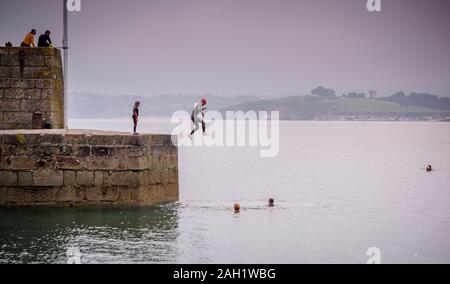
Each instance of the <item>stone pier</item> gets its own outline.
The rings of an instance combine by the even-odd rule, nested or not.
[[[64,116],[64,84],[60,50],[53,48],[6,48],[0,47],[0,206],[97,206],[101,205],[118,206],[138,206],[178,200],[179,193],[177,149],[172,143],[170,135],[133,135],[129,133],[94,131],[96,130],[63,130]]]
[[[41,113],[45,121],[51,124],[53,128],[63,128],[64,120],[64,114],[63,103],[64,105],[63,72],[61,62],[61,54],[60,50],[52,48],[0,48],[0,129],[32,129],[32,118],[34,114]]]
[[[177,148],[172,144],[170,135],[131,135],[126,133],[85,130],[2,130],[0,134],[0,206],[139,206],[179,200]]]

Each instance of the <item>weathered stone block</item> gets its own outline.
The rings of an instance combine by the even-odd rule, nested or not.
[[[138,186],[147,184],[146,175],[141,171],[116,171],[118,172],[113,172],[111,175],[111,183],[112,185],[125,186],[137,187]]]
[[[89,146],[75,146],[73,152],[74,150],[74,155],[80,157],[86,157],[91,155],[91,147]],[[65,142],[67,141],[65,140],[64,140]]]
[[[12,67],[10,66],[19,66],[20,64],[19,56],[17,55],[0,55],[0,65]]]
[[[73,153],[73,149],[72,146],[68,145],[62,145],[58,148],[60,148],[60,154],[63,155],[71,155]]]
[[[52,189],[54,188],[49,186],[45,186],[39,187],[34,186],[32,187],[23,187],[24,193],[23,197],[17,202],[31,203],[52,202],[56,201],[56,190]]]
[[[140,189],[126,186],[117,186],[118,194],[119,195],[117,201],[123,204],[135,202],[139,200],[140,199],[139,190]]]
[[[14,88],[19,88],[30,89],[35,88],[35,80],[23,79],[25,80],[19,79],[13,79],[9,82],[11,82],[11,87]]]
[[[162,173],[160,169],[155,169],[153,170],[149,170],[147,173],[147,184],[152,185],[161,184],[162,182]]]
[[[63,139],[62,135],[56,134],[46,134],[42,135],[42,142],[44,143],[61,144],[62,144],[63,140]]]
[[[116,147],[113,152],[112,154],[115,156],[122,157],[137,157],[141,156],[146,155],[149,151],[148,147],[144,146],[138,147],[134,147],[125,146],[121,147]]]
[[[64,187],[58,188],[56,190],[55,197],[56,195],[56,200],[59,202],[76,203],[84,201],[85,199],[86,188],[81,187],[65,186]]]
[[[172,168],[168,170],[169,176],[169,184],[173,184],[178,183],[179,178],[178,175],[178,170],[176,168]]]
[[[55,89],[55,81],[51,80],[44,79],[42,80],[37,80],[35,84],[35,87],[41,89]]]
[[[82,186],[90,186],[93,184],[94,178],[94,172],[90,171],[77,171],[76,174],[76,179],[77,185]]]
[[[104,171],[103,174],[103,185],[105,185],[106,186],[111,185],[110,175],[108,171]]]
[[[150,137],[149,137],[142,135],[136,135],[132,136],[124,136],[123,139],[123,144],[125,145],[138,147],[140,146],[149,145],[150,143]]]
[[[53,64],[52,58],[54,57],[38,55],[33,55],[35,56],[26,56],[25,58],[25,62],[24,62],[26,66],[41,67],[49,67],[53,66],[52,62]]]
[[[0,78],[0,88],[9,88],[11,85],[11,79],[6,79]]]
[[[11,72],[10,74],[11,78],[15,78],[36,79],[54,79],[52,80],[60,79],[55,72],[55,71],[56,70],[51,67],[33,67],[27,66],[22,68],[18,67],[12,67],[10,68]]]
[[[70,156],[58,156],[56,159],[56,166],[58,169],[71,170],[80,170],[84,169],[84,165],[81,161],[81,160],[76,157]]]
[[[4,123],[9,123],[14,124],[12,123],[29,124],[32,120],[32,113],[20,112],[4,112]]]
[[[7,205],[13,205],[19,203],[24,203],[25,196],[24,195],[24,188],[22,187],[10,187],[8,188],[7,189],[7,193],[6,200],[3,202]]]
[[[13,186],[17,186],[18,182],[18,177],[17,172],[10,171],[0,170],[0,187],[6,187]]]
[[[117,169],[118,165],[118,160],[117,158],[103,157],[87,157],[85,161],[87,171],[88,170],[94,171],[99,170],[104,170],[106,171],[113,170]]]
[[[104,174],[103,171],[96,171],[94,174],[94,184],[95,186],[99,186],[103,185],[104,178]]]
[[[25,90],[27,89],[15,88],[9,88],[5,90],[5,99],[22,99],[26,97]]]
[[[112,150],[112,148],[108,147],[94,147],[96,146],[92,147],[92,154],[95,156],[109,156],[111,154]]]
[[[143,203],[147,203],[156,200],[159,202],[167,202],[175,200],[178,200],[179,196],[178,185],[174,184],[170,184],[168,185],[149,185],[141,188],[140,193],[140,199]]]
[[[167,145],[171,145],[172,143],[171,136],[167,135],[152,135],[151,138],[151,145],[160,145],[164,146]]]
[[[168,160],[167,167],[170,168],[178,168],[178,156],[176,155],[170,155],[166,157],[168,158],[167,162]]]
[[[64,182],[63,173],[63,171],[48,170],[38,170],[33,172],[33,181],[35,186],[52,186],[56,187],[63,186]]]
[[[24,171],[19,171],[18,174],[18,186],[33,186],[33,181],[32,172]]]
[[[76,172],[74,171],[64,171],[63,178],[64,176],[64,186],[75,186],[76,184]]]
[[[107,202],[113,202],[118,200],[120,195],[118,186],[102,186],[100,187],[94,187],[89,190],[86,191],[86,198],[88,201]]]
[[[116,141],[116,136],[110,135],[97,135],[93,136],[86,136],[86,143],[90,145],[101,146],[110,146],[115,145]]]
[[[74,146],[75,149],[76,148],[86,147],[89,148],[88,155],[90,155],[90,147],[86,146],[79,146],[82,145],[86,145],[85,138],[87,136],[83,135],[67,134],[63,134],[62,137],[63,140],[61,141],[65,144],[70,144]],[[77,147],[75,147],[76,146],[77,144]],[[78,152],[77,154],[79,154]]]
[[[162,184],[166,185],[169,184],[169,170],[167,169],[163,169],[162,168],[161,173]]]
[[[5,187],[0,186],[0,206],[5,206],[9,204],[7,204],[8,202],[8,189],[9,188]]]
[[[0,78],[7,78],[11,76],[11,71],[9,67],[7,66],[0,66]]]
[[[38,169],[39,167],[38,161],[37,157],[21,156],[13,156],[11,157],[7,157],[5,160],[6,164],[5,168],[7,169],[16,170],[29,170]]]
[[[118,169],[123,170],[144,170],[149,168],[149,158],[145,156],[143,157],[139,157],[123,158],[119,159]]]
[[[21,110],[25,112],[48,112],[52,110],[52,103],[51,101],[43,100],[39,100],[25,99],[21,101]]]
[[[39,149],[41,155],[48,156],[61,154],[60,153],[61,146],[49,143],[41,143]]]
[[[21,101],[20,100],[10,99],[3,99],[1,102],[0,107],[0,111],[3,112],[10,112],[19,111],[21,110],[20,105]]]
[[[52,100],[54,97],[54,91],[51,89],[36,89],[40,91],[40,95],[41,99],[46,100]]]

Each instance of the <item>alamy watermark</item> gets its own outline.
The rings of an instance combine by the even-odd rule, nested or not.
[[[227,111],[224,118],[221,112],[213,111],[208,111],[205,115],[204,119],[206,127],[206,131],[204,134],[200,131],[191,136],[192,126],[191,116],[188,112],[182,111],[178,111],[173,114],[171,120],[171,124],[177,124],[172,132],[172,140],[173,144],[179,147],[192,147],[207,146],[211,147],[215,146],[220,147],[259,147],[261,158],[272,158],[278,156],[280,145],[279,118],[279,111],[274,111],[270,112],[264,111],[257,112],[253,111],[244,112],[240,111],[235,112]]]
[[[76,247],[71,247],[66,250],[67,259],[67,264],[81,264],[82,262],[80,249]]]
[[[381,0],[367,0],[366,7],[369,12],[380,12],[382,11],[381,4]]]
[[[381,264],[381,251],[379,248],[375,247],[371,247],[367,249],[366,255],[370,257],[369,258],[367,261],[367,264]]]
[[[371,12],[378,12],[382,11],[381,6],[381,0],[367,0],[366,6],[368,11]],[[81,10],[81,0],[67,0],[66,5],[68,11],[73,12],[80,12]]]
[[[81,0],[67,0],[66,5],[67,10],[70,12],[80,12],[81,10]]]

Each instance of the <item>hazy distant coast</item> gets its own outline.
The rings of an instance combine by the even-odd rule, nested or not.
[[[279,111],[281,120],[359,120],[364,121],[371,120],[394,121],[400,120],[417,121],[450,121],[450,98],[423,93],[412,93],[407,95],[403,92],[399,92],[390,96],[382,97],[376,97],[376,92],[372,91],[368,94],[356,92],[337,96],[334,90],[321,87],[311,90],[311,94],[300,96],[293,96],[276,99],[261,99],[255,96],[239,96],[229,97],[209,95],[204,96],[195,94],[183,95],[135,96],[126,95],[118,96],[93,94],[89,93],[71,93],[70,100],[70,118],[121,118],[131,116],[131,107],[134,101],[138,100],[142,102],[142,116],[161,117],[170,117],[175,111],[184,110],[190,112],[193,103],[204,97],[208,98],[210,110],[227,111]]]

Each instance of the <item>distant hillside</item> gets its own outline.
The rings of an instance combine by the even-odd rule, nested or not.
[[[387,119],[391,120],[396,119],[423,119],[431,117],[438,119],[443,119],[449,114],[434,109],[419,107],[401,105],[396,103],[379,99],[344,98],[338,97],[307,96],[295,96],[274,100],[265,100],[240,104],[224,108],[222,111],[230,110],[235,111],[239,110],[246,111],[280,111],[280,119],[287,120],[315,120],[356,119],[367,119],[382,120]]]
[[[413,106],[430,108],[440,110],[446,111],[450,111],[450,98],[446,97],[439,97],[435,95],[424,93],[411,93],[407,95],[403,92],[399,92],[387,98],[383,98],[383,100],[392,102],[397,103],[401,105]]]
[[[207,98],[209,102],[209,110],[218,110],[235,104],[239,104],[259,100],[259,98],[252,96],[241,96],[229,97],[190,95],[165,95],[144,97],[142,96],[117,96],[83,93],[71,93],[69,100],[70,107],[69,110],[69,118],[113,118],[130,117],[132,113],[132,108],[135,101],[141,101],[141,116],[151,116],[170,117],[175,111],[184,110],[190,112],[195,102],[199,102],[203,97]]]

